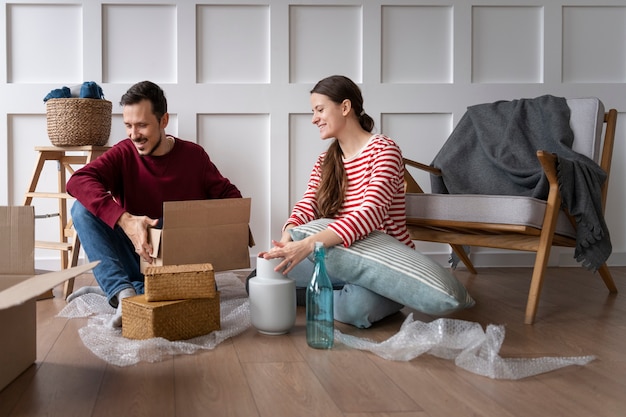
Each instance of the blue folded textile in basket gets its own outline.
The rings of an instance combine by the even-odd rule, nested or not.
[[[83,98],[104,99],[103,89],[96,83],[92,81],[88,81],[83,83],[80,87],[79,98]],[[45,97],[43,101],[45,102],[52,98],[71,98],[76,96],[73,96],[70,88],[64,86],[61,88],[52,90]]]
[[[92,81],[88,81],[83,83],[80,90],[80,98],[86,98],[103,99],[104,95],[102,90],[100,86],[96,83]]]
[[[64,86],[63,88],[53,90],[48,93],[43,100],[45,102],[50,99],[53,98],[71,98],[71,92],[69,88]]]

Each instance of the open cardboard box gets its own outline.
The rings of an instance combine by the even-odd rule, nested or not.
[[[32,364],[36,359],[36,297],[71,278],[75,277],[92,269],[97,262],[68,269],[35,276],[34,260],[35,242],[34,221],[34,208],[30,206],[18,206],[10,207],[2,206],[0,210],[0,332],[2,340],[0,344],[0,391]]]
[[[229,199],[195,200],[191,201],[165,202],[163,208],[163,229],[150,229],[150,241],[153,247],[152,264],[142,259],[141,264],[142,273],[148,265],[154,266],[211,263],[215,272],[229,270],[250,268],[249,248],[255,245],[249,226],[251,198],[231,198]]]

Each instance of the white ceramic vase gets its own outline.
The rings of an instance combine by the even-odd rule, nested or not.
[[[273,270],[282,260],[278,259],[267,260],[262,257],[257,258],[256,276],[249,280],[249,296],[251,319],[252,324],[261,334],[278,335],[288,333],[295,323],[296,313],[296,300],[295,281]]]

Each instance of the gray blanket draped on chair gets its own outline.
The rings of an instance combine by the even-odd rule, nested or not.
[[[442,169],[443,176],[431,176],[432,193],[507,195],[518,195],[546,199],[549,185],[536,156],[536,150],[544,150],[556,154],[558,159],[557,170],[563,205],[576,219],[577,233],[574,257],[587,268],[596,271],[608,258],[612,250],[609,233],[602,213],[601,198],[601,186],[606,179],[606,174],[595,162],[571,149],[574,136],[569,124],[570,110],[564,98],[546,95],[532,99],[523,99],[482,104],[470,107],[430,165]]]

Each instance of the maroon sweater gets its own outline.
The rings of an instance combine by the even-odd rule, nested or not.
[[[78,200],[91,212],[113,228],[124,211],[134,215],[145,215],[154,219],[163,217],[163,201],[176,201],[227,198],[240,198],[241,194],[237,187],[221,174],[204,149],[198,144],[176,138],[175,146],[168,154],[161,156],[140,156],[130,139],[126,139],[116,145],[95,160],[78,170],[71,176],[67,184],[67,192]]]

